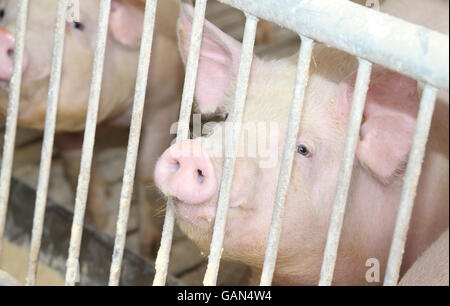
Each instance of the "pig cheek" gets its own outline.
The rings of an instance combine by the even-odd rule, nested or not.
[[[23,79],[24,85],[28,82],[38,81],[49,77],[50,73],[52,52],[51,47],[53,44],[52,39],[52,32],[49,30],[42,30],[37,33],[34,31],[29,31],[27,34],[25,46],[26,46],[26,50],[29,60],[28,69],[24,72]]]
[[[280,258],[289,257],[300,252],[299,248],[309,244],[317,237],[315,233],[318,229],[318,215],[313,206],[313,202],[311,198],[311,176],[310,171],[312,166],[309,160],[296,157],[291,177],[291,181],[285,204],[285,212],[283,220],[283,228],[281,236],[279,251]]]

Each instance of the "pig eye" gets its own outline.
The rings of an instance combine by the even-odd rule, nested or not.
[[[2,9],[0,11],[0,19],[3,19],[5,15],[5,11],[6,10]]]
[[[306,157],[310,157],[311,155],[311,154],[308,148],[304,145],[301,145],[297,146],[297,153],[298,153]]]
[[[80,22],[78,22],[74,21],[73,23],[72,21],[72,25],[75,29],[82,30],[80,31],[84,30],[84,24],[83,24]]]

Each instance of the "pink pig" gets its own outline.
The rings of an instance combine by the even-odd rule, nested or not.
[[[179,9],[179,0],[165,0],[158,3],[148,84],[138,168],[138,193],[141,221],[140,231],[141,251],[143,255],[150,256],[150,248],[157,238],[159,232],[149,221],[153,214],[150,203],[151,199],[146,187],[152,179],[152,174],[139,169],[153,169],[159,155],[168,147],[173,137],[170,133],[170,127],[178,116],[179,100],[184,77],[184,68],[177,48],[176,25]],[[67,174],[75,187],[80,164],[81,149],[88,102],[96,38],[99,9],[99,1],[80,0],[80,21],[67,23],[60,94],[57,117],[55,142],[62,154]],[[100,138],[114,126],[128,128],[130,122],[131,106],[133,101],[144,14],[144,1],[136,0],[112,0],[98,117],[98,134]],[[18,121],[18,126],[44,130],[53,41],[53,32],[56,16],[57,0],[52,0],[30,1],[29,7]],[[13,61],[13,53],[15,41],[14,32],[17,10],[17,1],[7,0],[0,0],[0,114],[5,117],[8,102],[9,82],[11,78]],[[109,221],[107,182],[93,162],[87,207],[87,217],[99,228],[105,228]]]
[[[318,44],[314,49],[292,176],[286,200],[285,213],[274,278],[274,284],[311,285],[318,283],[344,142],[357,66],[357,59],[341,51]],[[381,281],[385,269],[398,207],[407,157],[411,147],[420,97],[416,81],[374,65],[357,151],[345,219],[340,241],[333,285],[366,284],[366,260],[374,258],[380,262]],[[200,58],[195,96],[200,113],[220,113],[226,119],[210,130],[207,136],[175,144],[162,155],[157,164],[154,175],[156,184],[166,196],[174,196],[178,225],[207,254],[212,234],[224,158],[215,151],[223,146],[221,128],[230,123],[226,115],[231,110],[241,49],[241,44],[222,32],[211,23],[206,22]],[[261,271],[268,237],[287,120],[293,90],[297,56],[289,58],[267,61],[254,57],[243,121],[244,125],[251,123],[275,124],[278,128],[278,140],[270,156],[262,156],[260,151],[256,156],[237,155],[222,258],[241,261],[251,266],[256,276]],[[439,120],[439,110],[433,122],[404,257],[403,271],[409,268],[417,258],[448,226],[448,172],[448,120]],[[193,15],[192,7],[184,4],[178,27],[182,57],[186,60]],[[242,132],[240,145],[241,152],[247,152],[249,139]],[[271,167],[261,167],[261,161],[267,158],[278,161]]]

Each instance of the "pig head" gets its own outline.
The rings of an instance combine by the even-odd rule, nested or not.
[[[130,105],[134,87],[143,17],[142,4],[114,0],[112,3],[107,47],[104,65],[103,85],[99,109],[99,122],[118,115]],[[92,71],[93,58],[96,39],[99,7],[99,1],[90,1],[80,0],[81,21],[67,23],[62,75],[56,127],[56,131],[79,131],[84,128]],[[56,18],[57,0],[43,0],[41,1],[30,1],[26,33],[21,95],[18,122],[19,126],[42,129],[44,126],[51,62],[53,41],[53,30]],[[14,36],[18,1],[0,0],[0,78],[0,113],[5,117],[8,100],[8,86],[11,78],[15,37]]]
[[[342,155],[358,60],[344,52],[318,44],[314,49],[289,190],[287,195],[274,282],[281,284],[317,284],[318,280]],[[411,146],[419,103],[416,81],[374,65],[360,133],[344,225],[340,242],[334,280],[334,284],[366,284],[366,260],[376,258],[380,264],[381,280],[385,268],[398,206],[406,161]],[[175,144],[164,153],[157,164],[154,176],[157,185],[165,195],[173,196],[179,225],[204,252],[208,253],[213,229],[224,157],[222,147],[228,145],[222,136],[234,119],[227,116],[232,107],[241,50],[241,44],[206,22],[201,50],[195,94],[198,109],[201,113],[222,115],[223,121],[208,128],[204,137]],[[258,270],[262,268],[270,225],[282,151],[295,78],[297,56],[280,60],[264,61],[256,57],[253,61],[243,122],[244,127],[250,124],[274,127],[278,137],[260,138],[259,130],[255,133],[258,143],[269,144],[269,150],[249,154],[251,135],[244,128],[240,138],[239,149],[246,154],[237,156],[224,242],[223,258],[242,261]],[[405,268],[448,226],[448,202],[448,192],[422,179],[420,192],[433,196],[418,196],[416,207],[420,213],[412,217],[421,222],[414,222],[410,232],[414,237],[405,252]],[[183,5],[178,27],[181,53],[186,60],[194,10],[188,5]],[[439,150],[431,148],[424,167],[424,172],[435,171],[433,182],[448,181],[448,156],[433,162],[433,154],[439,154]],[[262,165],[267,160],[276,162]]]

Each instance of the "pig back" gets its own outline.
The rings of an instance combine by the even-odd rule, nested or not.
[[[413,265],[406,273],[399,283],[400,286],[419,286],[423,285],[444,286],[449,286],[449,230],[447,229],[438,239],[438,240],[431,245]]]

